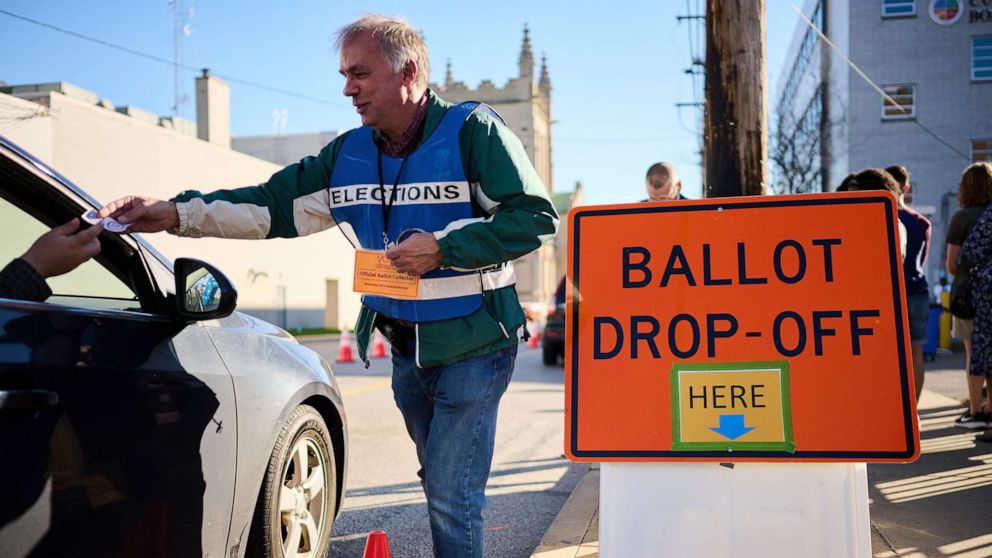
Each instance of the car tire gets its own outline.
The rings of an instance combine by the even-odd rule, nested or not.
[[[246,554],[253,557],[282,558],[288,556],[327,557],[329,550],[337,496],[336,466],[332,444],[325,421],[316,409],[307,405],[301,405],[295,409],[283,425],[271,454],[259,495],[250,531]]]
[[[557,364],[558,353],[553,347],[545,346],[543,349],[542,356],[543,364],[548,366],[552,366]]]

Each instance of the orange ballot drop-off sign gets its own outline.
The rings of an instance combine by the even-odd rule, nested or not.
[[[568,271],[566,373],[566,454],[576,461],[912,461],[920,455],[896,203],[888,193],[865,193],[751,197],[575,208],[571,213]]]

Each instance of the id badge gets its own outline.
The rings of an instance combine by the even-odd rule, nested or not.
[[[353,292],[401,299],[417,299],[419,286],[419,277],[400,272],[396,268],[386,256],[384,251],[366,250],[359,249],[355,251],[354,280]]]

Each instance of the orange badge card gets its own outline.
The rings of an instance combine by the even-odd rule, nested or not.
[[[913,461],[920,453],[896,201],[888,193],[859,193],[748,197],[575,208],[570,215],[566,339],[566,454],[575,461]]]
[[[408,274],[399,272],[382,251],[362,250],[356,250],[354,281],[354,292],[403,299],[416,299],[418,295],[419,278]]]

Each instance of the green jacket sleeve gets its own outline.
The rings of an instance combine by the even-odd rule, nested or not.
[[[228,190],[219,190],[205,194],[197,191],[186,191],[173,198],[179,212],[180,224],[177,233],[182,236],[260,239],[265,238],[290,238],[315,233],[335,225],[329,209],[327,189],[334,162],[346,135],[341,135],[323,148],[317,156],[309,156],[276,172],[263,184]]]
[[[553,238],[557,231],[558,217],[547,191],[530,162],[520,141],[505,125],[489,114],[474,113],[459,132],[464,167],[476,202],[489,214],[488,218],[472,221],[459,228],[449,229],[438,240],[445,266],[474,269],[510,261],[531,252]]]

